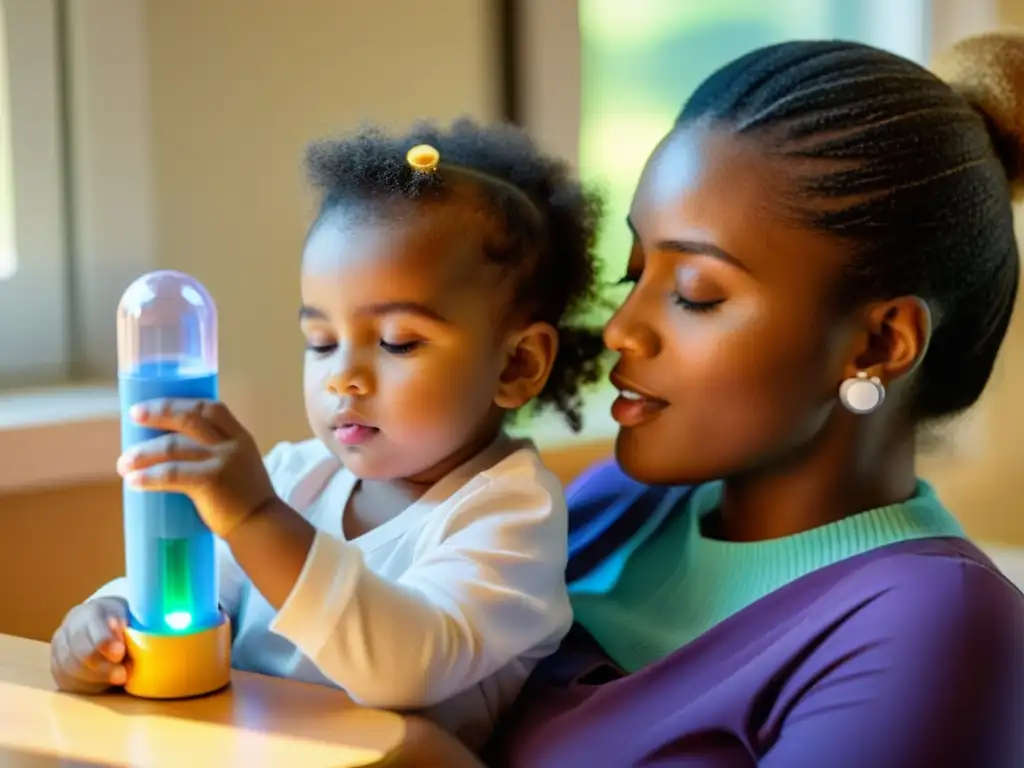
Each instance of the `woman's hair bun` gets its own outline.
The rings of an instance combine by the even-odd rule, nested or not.
[[[992,32],[965,38],[956,43],[936,61],[933,68],[935,73],[960,92],[985,119],[997,153],[1002,162],[1015,193],[1024,193],[1024,34],[1009,32]]]

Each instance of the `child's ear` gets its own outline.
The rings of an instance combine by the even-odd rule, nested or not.
[[[558,332],[550,324],[538,322],[509,334],[505,341],[506,361],[500,378],[498,391],[493,401],[502,409],[515,410],[525,405],[539,394],[547,383],[558,351]]]

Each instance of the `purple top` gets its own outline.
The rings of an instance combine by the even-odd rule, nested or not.
[[[768,594],[667,656],[628,676],[617,668],[582,628],[574,629],[559,652],[538,669],[495,741],[487,764],[509,768],[667,766],[762,766],[766,768],[956,768],[1021,768],[1024,764],[1024,597],[973,544],[958,538],[924,538],[881,547],[814,571]],[[594,499],[640,498],[639,487],[611,468],[588,476],[593,493],[575,493],[573,508],[591,521],[600,519]],[[619,500],[617,513],[604,519],[608,531],[629,512]],[[586,549],[593,558],[592,535]]]

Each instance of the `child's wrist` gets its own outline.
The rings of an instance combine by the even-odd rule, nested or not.
[[[222,526],[213,532],[230,545],[233,539],[240,535],[244,535],[244,529],[258,523],[260,518],[279,509],[285,503],[275,494],[268,497],[247,513],[237,516],[228,526]]]

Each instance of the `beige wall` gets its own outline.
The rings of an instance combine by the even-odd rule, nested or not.
[[[222,325],[223,394],[266,445],[305,434],[300,392],[299,342],[295,329],[298,254],[309,209],[297,162],[307,140],[368,118],[400,125],[422,115],[448,118],[465,113],[487,118],[496,115],[497,95],[491,28],[485,0],[432,0],[430,14],[419,0],[393,0],[375,5],[349,0],[175,0],[147,2],[157,262],[198,275],[218,298]],[[0,497],[0,631],[46,639],[67,608],[121,569],[120,488],[113,476],[109,482]],[[1024,312],[1019,313],[992,386],[960,443],[960,453],[928,456],[922,465],[976,537],[1024,545],[1024,473],[1017,469],[1024,442],[1024,406],[1014,395],[1024,388]],[[549,456],[565,478],[608,450],[604,445],[582,444],[574,451]],[[1002,0],[1009,18],[1024,25],[1024,8],[1015,0]]]
[[[1014,26],[1024,28],[1024,5],[1018,0],[999,0],[999,12],[1001,20],[1008,26]]]

